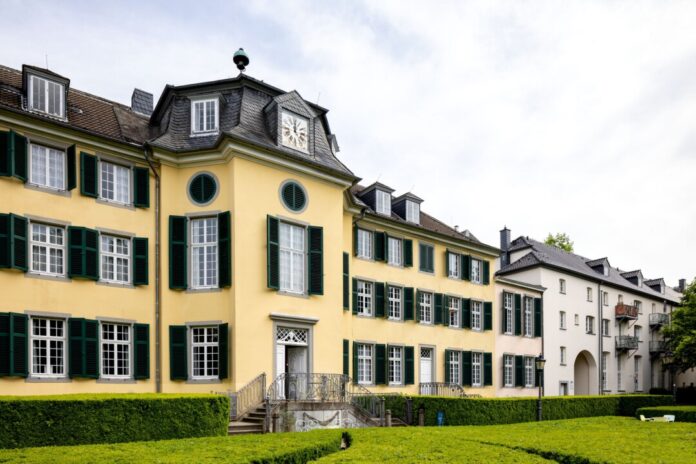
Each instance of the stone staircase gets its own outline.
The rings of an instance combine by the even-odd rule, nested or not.
[[[262,404],[251,411],[238,420],[230,422],[228,428],[228,435],[255,434],[259,434],[263,433],[264,422],[265,418],[265,405]]]

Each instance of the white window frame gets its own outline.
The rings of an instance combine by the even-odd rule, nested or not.
[[[29,222],[29,233],[30,272],[33,274],[61,277],[66,276],[67,252],[67,233],[65,227],[42,223]],[[35,261],[34,250],[36,248],[40,250],[43,249],[46,257],[46,270],[41,270]],[[55,272],[51,271],[51,251],[61,255],[60,264],[61,272]],[[46,228],[46,241],[39,241],[35,240],[34,227],[40,228],[42,227]],[[52,230],[60,231],[62,244],[50,243]]]
[[[638,342],[641,342],[642,330],[642,326],[638,325],[635,325],[634,328],[634,338],[635,336],[638,340]]]
[[[189,328],[189,339],[191,348],[190,355],[190,375],[192,380],[211,380],[219,378],[220,366],[220,355],[219,338],[220,334],[218,325],[206,325],[204,326],[193,326]],[[200,348],[203,356],[204,370],[203,375],[196,373],[196,348]],[[196,335],[200,333],[203,335],[203,341],[196,341]],[[213,367],[209,367],[207,363],[217,361],[217,366]],[[209,337],[215,341],[208,341]]]
[[[524,305],[523,311],[524,317],[523,316],[524,321],[523,334],[526,337],[533,337],[533,299],[530,297],[524,297],[523,305]]]
[[[102,321],[99,325],[100,366],[100,377],[108,379],[131,379],[133,375],[133,334],[132,325],[122,323],[106,321]],[[127,355],[125,359],[127,372],[119,374],[119,362],[124,360],[120,359],[118,347],[126,347]],[[113,364],[114,373],[106,374],[107,365],[106,367],[107,358],[106,354],[107,350],[107,345],[113,349]],[[118,340],[119,332],[118,328],[126,328],[127,340]],[[113,339],[106,339],[106,328],[110,326],[113,327]]]
[[[586,291],[587,293],[587,300],[588,302],[592,302],[593,300],[592,289],[591,287],[587,287]]]
[[[559,293],[564,294],[566,294],[566,283],[565,279],[560,278],[559,281]]]
[[[110,234],[101,234],[99,238],[99,257],[100,281],[104,282],[127,285],[131,283],[132,265],[132,239]],[[118,279],[120,267],[125,267],[126,279]],[[117,251],[119,244],[124,244],[127,248],[126,253]],[[111,251],[104,247],[111,241],[113,246]],[[111,273],[113,277],[106,277],[107,271]]]
[[[43,77],[33,75],[29,75],[29,107],[30,111],[42,113],[51,116],[63,119],[67,118],[66,117],[65,92],[65,85]],[[43,97],[45,105],[42,109],[35,106],[37,96],[34,90],[34,85],[35,81],[43,81],[44,84]],[[61,113],[49,112],[49,103],[51,95],[51,89],[58,91],[59,97],[58,105]]]
[[[602,298],[603,302],[603,306],[608,306],[609,304],[609,295],[607,291],[603,292],[603,296]]]
[[[525,388],[530,388],[534,387],[534,365],[535,359],[532,357],[526,356],[524,357],[525,381]]]
[[[605,336],[610,336],[610,320],[608,319],[602,319],[602,335]]]
[[[460,279],[461,274],[460,263],[460,255],[455,253],[449,252],[447,254],[449,272],[448,277],[458,279]]]
[[[363,385],[372,385],[374,380],[374,358],[375,350],[374,345],[362,343],[356,344],[357,358],[357,369],[358,367],[357,378],[358,384]]]
[[[61,318],[41,317],[31,317],[30,322],[29,343],[30,377],[35,378],[67,378],[67,324],[66,320]],[[38,365],[36,361],[38,357],[36,351],[38,349],[45,350],[45,368],[46,372],[35,372]],[[60,353],[60,357],[56,362],[56,357],[52,356],[52,351],[59,348]],[[45,325],[45,334],[36,334],[35,332],[43,328],[38,325]],[[60,336],[53,334],[58,331],[58,322],[60,325]],[[55,373],[56,368],[60,368],[63,372]],[[36,324],[40,321],[46,324]]]
[[[393,346],[387,345],[388,380],[388,384],[393,386],[396,385],[403,385],[404,366],[403,357],[403,346]]]
[[[586,333],[589,334],[593,334],[595,333],[594,328],[594,317],[592,316],[586,316]]]
[[[388,319],[393,320],[401,320],[403,317],[403,288],[398,286],[387,285],[388,311]]]
[[[423,324],[431,325],[434,323],[433,318],[433,312],[434,294],[431,292],[424,292],[419,292],[418,304],[419,318],[419,322]],[[427,318],[423,317],[427,314]]]
[[[457,328],[461,327],[461,323],[460,319],[461,313],[461,299],[458,297],[448,296],[448,326],[453,328]]]
[[[388,244],[388,264],[391,265],[400,267],[403,266],[403,240],[399,238],[395,237],[387,236]]]
[[[391,216],[391,194],[385,191],[376,188],[376,195],[375,199],[376,205],[376,212],[383,215]]]
[[[418,203],[408,200],[405,201],[406,219],[408,221],[416,224],[420,224],[420,213],[419,209],[420,207]]]
[[[601,376],[602,391],[608,391],[608,383],[607,368],[609,353],[603,351],[601,361]]]
[[[503,332],[507,335],[512,335],[514,331],[514,294],[509,292],[504,292],[503,297],[503,304],[505,312],[506,322],[506,330]]]
[[[128,166],[100,159],[98,165],[99,191],[99,199],[103,201],[123,205],[132,205],[132,169]],[[104,170],[110,166],[114,169],[110,174],[113,176],[112,182],[113,186],[110,196],[105,195],[105,185],[106,183]],[[118,172],[122,172],[126,171],[127,184],[125,188],[120,187],[122,178],[119,180]],[[118,191],[126,193],[126,198],[119,198]]]
[[[478,331],[482,331],[483,323],[483,302],[475,300],[471,300],[471,330]]]
[[[30,144],[29,160],[28,164],[29,168],[29,184],[48,189],[58,191],[65,191],[67,182],[67,157],[65,151],[44,145],[33,143]],[[53,163],[53,167],[60,169],[56,176],[51,177],[52,159],[58,158],[58,162]],[[35,163],[39,157],[43,158],[42,172],[39,171]],[[43,182],[37,178],[41,173],[45,178]]]
[[[560,364],[562,365],[566,365],[567,363],[567,348],[564,346],[560,346]]]
[[[475,351],[472,354],[472,362],[471,366],[472,372],[471,371],[472,387],[481,387],[483,384],[483,353]]]
[[[622,372],[622,367],[621,358],[617,356],[617,391],[624,391],[623,385]]]
[[[374,235],[372,231],[367,230],[358,228],[357,233],[357,257],[365,259],[373,259],[373,239]]]
[[[362,280],[357,280],[357,315],[371,317],[374,313],[374,290],[375,286],[373,282]]]
[[[509,388],[514,386],[514,356],[509,354],[503,354],[503,377],[504,387]]]
[[[642,302],[639,300],[634,300],[634,305],[637,309],[638,314],[642,314],[643,313],[642,308]]]
[[[203,217],[194,217],[189,219],[190,277],[190,282],[191,288],[196,290],[218,288],[219,278],[219,266],[218,257],[219,251],[218,220],[217,216],[207,216]],[[201,237],[203,241],[196,241],[194,231],[197,230],[197,225],[203,223],[203,228]],[[213,276],[208,276],[206,271],[214,269]],[[201,281],[200,273],[201,269],[204,275]],[[214,240],[208,240],[210,235],[214,236]],[[198,260],[196,257],[197,253],[199,256]],[[202,264],[202,269],[198,266]],[[209,259],[211,255],[213,259]]]
[[[470,278],[472,283],[480,284],[482,283],[483,261],[475,258],[471,258],[471,273]],[[462,268],[462,272],[464,271]]]
[[[450,378],[445,380],[450,383],[461,384],[461,352],[453,350],[449,352],[449,357],[448,361],[449,365]]]
[[[563,330],[567,330],[567,315],[565,311],[559,311],[559,328]]]
[[[205,135],[214,134],[219,131],[219,99],[214,97],[201,98],[191,99],[191,135]],[[203,109],[203,127],[199,129],[197,118],[198,114],[196,109],[197,105],[202,105]],[[214,114],[212,120],[213,126],[208,126],[208,104],[212,103]]]
[[[308,238],[307,227],[289,222],[281,221],[279,225],[279,272],[280,276],[279,283],[279,290],[283,292],[295,294],[306,294],[307,290],[307,274]],[[284,229],[288,230],[288,235],[289,241],[285,242],[285,236]],[[295,247],[294,242],[297,237],[297,243],[302,245],[302,248]],[[295,237],[296,233],[301,236]]]
[[[618,294],[617,298],[617,302],[618,304],[622,304],[623,302],[623,296],[622,294]]]
[[[579,314],[576,313],[574,316],[574,322],[575,326],[579,326]]]

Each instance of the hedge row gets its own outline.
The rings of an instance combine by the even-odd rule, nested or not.
[[[641,415],[647,417],[660,417],[666,415],[674,415],[677,422],[696,422],[696,406],[665,406],[663,407],[649,407],[639,408],[635,414],[637,418]]]
[[[221,395],[114,394],[92,394],[88,395],[37,396],[27,397],[0,397],[0,448],[8,448],[143,441],[205,436],[226,435],[229,418],[229,398]]]
[[[690,386],[688,387],[680,387],[676,389],[676,398],[677,404],[692,405],[696,405],[696,386]],[[670,395],[674,393],[671,390],[663,388],[651,388],[650,391],[651,394],[661,394]]]
[[[535,421],[537,416],[537,398],[456,398],[425,396],[416,396],[412,398],[412,422],[417,424],[419,407],[425,408],[425,425],[437,425],[438,410],[444,412],[444,425],[482,425],[505,424]],[[543,420],[569,419],[583,417],[606,416],[633,416],[639,407],[673,405],[672,396],[644,395],[605,395],[599,396],[547,397],[542,399]],[[407,396],[386,396],[386,408],[391,410],[393,415],[407,422]]]

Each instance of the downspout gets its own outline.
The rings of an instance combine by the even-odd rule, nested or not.
[[[603,367],[608,370],[608,366],[604,366],[602,365],[604,361],[603,354],[603,305],[602,284],[601,280],[598,284],[598,293],[597,297],[598,307],[598,347],[599,351],[598,356],[599,363],[600,365],[598,371],[598,391],[600,395],[604,395],[604,391],[602,387],[602,381]]]
[[[161,230],[160,207],[161,202],[160,181],[161,183],[160,175],[155,166],[150,156],[150,147],[146,144],[144,148],[144,152],[145,158],[155,178],[155,282],[155,384],[157,393],[162,393],[162,375],[161,370],[162,366],[161,355],[161,258],[160,253],[161,243]]]

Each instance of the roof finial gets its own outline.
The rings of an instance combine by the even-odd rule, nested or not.
[[[250,61],[248,56],[242,47],[233,54],[233,61],[236,65],[240,72],[241,73],[245,71],[246,67]]]

